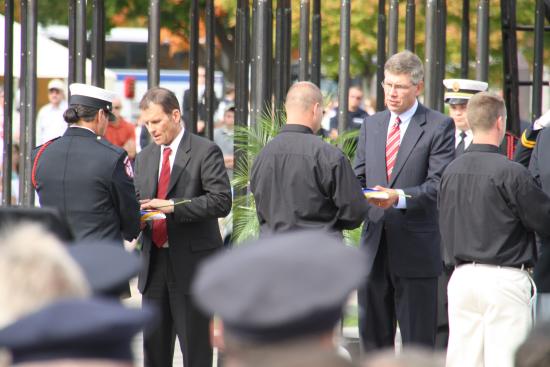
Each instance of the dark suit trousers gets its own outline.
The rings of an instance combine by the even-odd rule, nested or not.
[[[447,287],[454,268],[455,267],[448,267],[444,266],[442,274],[438,278],[438,294],[437,317],[437,331],[435,343],[436,349],[445,350],[447,349],[449,334],[448,307],[448,302]]]
[[[366,286],[359,288],[358,296],[360,309],[359,318],[359,330],[363,348],[365,352],[394,346],[396,327],[398,321],[403,344],[421,345],[430,348],[434,347],[436,328],[437,302],[437,277],[429,278],[410,278],[400,277],[391,272],[388,259],[387,245],[383,234],[371,272],[367,280]]]
[[[151,264],[148,285],[143,295],[143,301],[155,305],[158,309],[159,321],[155,328],[145,329],[144,344],[144,353],[145,367],[159,367],[172,366],[175,341],[175,335],[179,339],[185,367],[212,367],[212,351],[209,338],[209,319],[198,310],[193,303],[190,295],[185,294],[176,288],[176,283],[169,256],[169,249],[159,249],[153,246],[151,257]]]

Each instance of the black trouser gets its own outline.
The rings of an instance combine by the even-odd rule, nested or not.
[[[169,249],[161,249],[153,248],[151,255],[151,264],[148,285],[143,295],[143,302],[153,303],[158,308],[159,318],[156,327],[145,330],[144,341],[144,359],[146,367],[159,367],[172,366],[175,340],[177,334],[180,344],[185,367],[212,367],[212,351],[209,338],[209,318],[203,315],[194,305],[190,295],[184,293],[177,289],[174,275],[169,256]]]
[[[364,287],[359,288],[358,297],[360,309],[359,318],[359,330],[364,352],[394,346],[396,327],[396,322],[399,324],[403,345],[410,344],[422,345],[430,348],[434,347],[436,328],[437,294],[437,277],[421,278],[409,278],[397,276],[390,270],[387,253],[387,246],[384,233],[373,265],[373,268]]]
[[[449,332],[448,309],[448,304],[447,289],[448,283],[454,269],[454,266],[450,267],[444,267],[442,274],[438,277],[438,293],[437,316],[437,331],[435,343],[436,348],[439,349],[446,350],[448,344]]]

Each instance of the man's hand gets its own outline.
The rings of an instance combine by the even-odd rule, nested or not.
[[[234,156],[232,155],[228,155],[230,156],[224,156],[224,161],[225,167],[229,169],[233,169],[234,165]]]
[[[385,210],[393,206],[398,201],[399,197],[399,196],[396,190],[387,188],[380,186],[375,186],[374,189],[381,191],[386,192],[390,195],[388,199],[373,199],[375,198],[368,199],[368,202],[372,205],[379,207]]]
[[[165,213],[173,213],[174,211],[174,204],[172,200],[154,199],[147,199],[143,200],[140,200],[140,209],[143,210],[151,210],[151,209],[163,211],[161,212]]]
[[[547,111],[534,122],[534,126],[533,129],[535,130],[539,130],[546,127],[550,124],[550,109]]]

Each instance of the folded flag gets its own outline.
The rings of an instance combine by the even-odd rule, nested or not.
[[[141,222],[151,221],[154,220],[165,219],[166,215],[162,212],[158,210],[141,210],[140,212],[141,216],[140,218]]]

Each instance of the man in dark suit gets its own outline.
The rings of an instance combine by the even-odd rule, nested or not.
[[[209,319],[192,304],[189,289],[196,266],[223,246],[217,219],[228,214],[231,207],[231,194],[229,181],[225,170],[222,152],[216,144],[193,134],[183,127],[178,100],[172,92],[163,88],[153,88],[146,93],[140,103],[141,117],[152,137],[154,143],[142,150],[136,159],[136,190],[143,209],[158,209],[165,213],[166,220],[155,220],[143,229],[142,248],[143,268],[139,276],[138,288],[142,292],[144,301],[156,304],[161,314],[160,325],[153,330],[146,330],[144,341],[145,366],[167,366],[172,364],[175,334],[179,339],[186,367],[210,367],[212,363],[212,349],[209,342]]]
[[[360,334],[364,350],[369,350],[393,346],[397,320],[404,345],[412,343],[434,347],[436,328],[437,280],[442,267],[437,219],[436,200],[440,177],[445,167],[454,158],[454,125],[451,119],[418,103],[417,98],[423,87],[423,66],[418,56],[406,50],[392,56],[385,64],[385,79],[383,83],[386,104],[388,109],[366,118],[361,130],[355,164],[355,171],[363,186],[377,189],[386,194],[386,199],[368,199],[371,205],[364,225],[362,244],[368,252],[368,275],[365,286],[359,290],[360,318]]]

